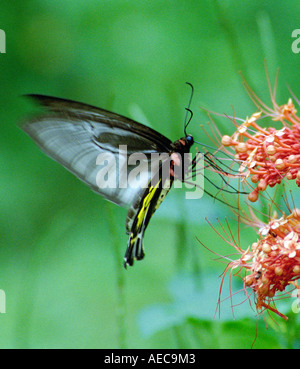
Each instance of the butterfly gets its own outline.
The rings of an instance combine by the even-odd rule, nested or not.
[[[124,267],[132,266],[135,260],[141,260],[145,257],[143,242],[145,231],[151,218],[166,196],[176,178],[182,181],[189,170],[195,166],[196,160],[189,161],[183,166],[182,156],[189,153],[195,139],[185,131],[192,117],[191,109],[186,108],[187,112],[191,113],[190,119],[184,122],[184,136],[173,142],[155,130],[128,118],[103,109],[82,103],[50,96],[31,94],[27,95],[47,111],[27,120],[21,125],[21,129],[28,134],[44,153],[59,163],[85,183],[93,190],[108,200],[120,206],[129,207],[126,220],[126,231],[129,236],[128,244],[124,258]],[[130,155],[139,154],[143,155],[139,165],[140,171],[134,186],[123,186],[122,178],[127,181],[130,174],[136,167],[129,161]],[[149,167],[147,159],[156,154],[164,154],[163,159],[155,159],[155,169]],[[109,173],[113,171],[114,187],[105,182]],[[123,151],[119,149],[123,147],[127,149]]]

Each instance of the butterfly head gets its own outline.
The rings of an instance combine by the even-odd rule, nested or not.
[[[172,147],[173,151],[179,152],[182,153],[189,153],[190,149],[194,142],[193,136],[188,134],[189,135],[187,135],[172,143]]]
[[[181,150],[184,152],[189,152],[189,151],[191,147],[194,143],[194,140],[192,135],[188,134],[184,137],[183,137],[179,140],[178,141],[181,147]]]
[[[190,148],[193,144],[194,142],[193,136],[189,134],[187,135],[186,135],[185,139],[187,143],[187,144]]]

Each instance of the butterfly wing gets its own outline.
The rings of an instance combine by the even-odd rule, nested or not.
[[[46,113],[25,122],[21,127],[47,155],[61,164],[95,191],[111,201],[121,206],[129,206],[139,195],[142,187],[146,188],[152,173],[145,162],[145,169],[140,177],[138,186],[122,188],[120,184],[120,173],[127,175],[132,166],[128,166],[127,159],[130,153],[141,152],[147,155],[157,152],[166,152],[170,150],[171,141],[164,136],[152,129],[127,118],[97,107],[68,100],[40,95],[28,95],[48,110]],[[100,154],[107,155],[108,161],[106,170],[117,172],[116,185],[104,187],[99,185],[97,180],[100,168],[98,160]],[[126,145],[127,151],[120,155],[119,145]]]
[[[162,162],[158,171],[150,180],[146,189],[139,194],[129,209],[126,220],[126,225],[127,233],[130,235],[127,248],[124,259],[124,266],[132,266],[135,259],[140,260],[144,258],[144,252],[143,239],[144,233],[154,212],[157,210],[172,186],[174,178],[172,177],[168,177],[164,178],[161,174],[162,168],[169,171],[168,162],[167,160]]]

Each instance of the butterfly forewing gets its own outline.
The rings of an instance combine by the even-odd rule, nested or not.
[[[150,150],[158,152],[167,152],[170,148],[171,142],[168,138],[156,131],[146,126],[126,117],[117,114],[94,106],[70,100],[42,95],[26,95],[28,96],[48,110],[59,114],[60,115],[66,115],[71,118],[75,118],[86,121],[92,122],[96,125],[99,124],[100,133],[102,133],[104,139],[106,131],[107,136],[104,141],[113,136],[116,129],[116,136],[120,134],[130,139],[130,133],[140,138],[135,151],[143,150]],[[129,142],[123,142],[123,144],[129,144]],[[141,148],[141,140],[143,144]]]
[[[61,164],[94,190],[109,200],[121,206],[130,206],[140,192],[142,188],[146,188],[151,176],[151,169],[148,162],[144,165],[145,169],[138,182],[133,186],[120,186],[120,179],[121,173],[126,176],[134,166],[127,164],[127,156],[135,152],[142,152],[146,155],[156,152],[168,151],[171,141],[154,130],[127,118],[98,108],[72,101],[37,95],[30,95],[36,100],[52,112],[35,118],[22,125],[22,129],[31,137],[46,154]],[[108,187],[99,186],[97,179],[100,167],[97,163],[98,155],[106,153],[113,155],[115,165],[110,169],[116,171],[116,185]],[[126,145],[127,152],[120,154],[119,145]]]

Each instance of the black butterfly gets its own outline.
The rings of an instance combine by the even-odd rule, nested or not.
[[[173,142],[158,132],[144,125],[125,117],[103,109],[74,101],[41,95],[27,95],[45,108],[47,112],[24,123],[21,127],[47,155],[61,164],[95,191],[114,203],[121,206],[130,206],[126,221],[126,229],[129,239],[124,259],[124,266],[133,265],[134,259],[139,260],[144,259],[143,236],[152,216],[159,206],[170,189],[175,178],[174,170],[178,164],[176,153],[182,155],[189,152],[194,140],[192,136],[186,133],[186,129],[193,115],[188,107],[187,110],[191,115],[190,119],[185,121],[184,132],[185,136]],[[151,172],[147,164],[136,187],[120,186],[121,171],[127,176],[133,166],[128,164],[128,157],[134,153],[142,153],[148,157],[155,153],[159,154],[166,153],[165,160],[161,161],[156,172]],[[115,159],[117,171],[117,184],[114,188],[101,186],[97,180],[99,169],[97,162],[98,155],[108,153]],[[189,168],[193,168],[194,161],[181,169],[182,173],[182,182]],[[127,150],[125,154],[125,160],[120,159],[120,145],[126,145]],[[169,176],[162,177],[163,170],[168,172]],[[208,158],[209,165],[215,165]]]

